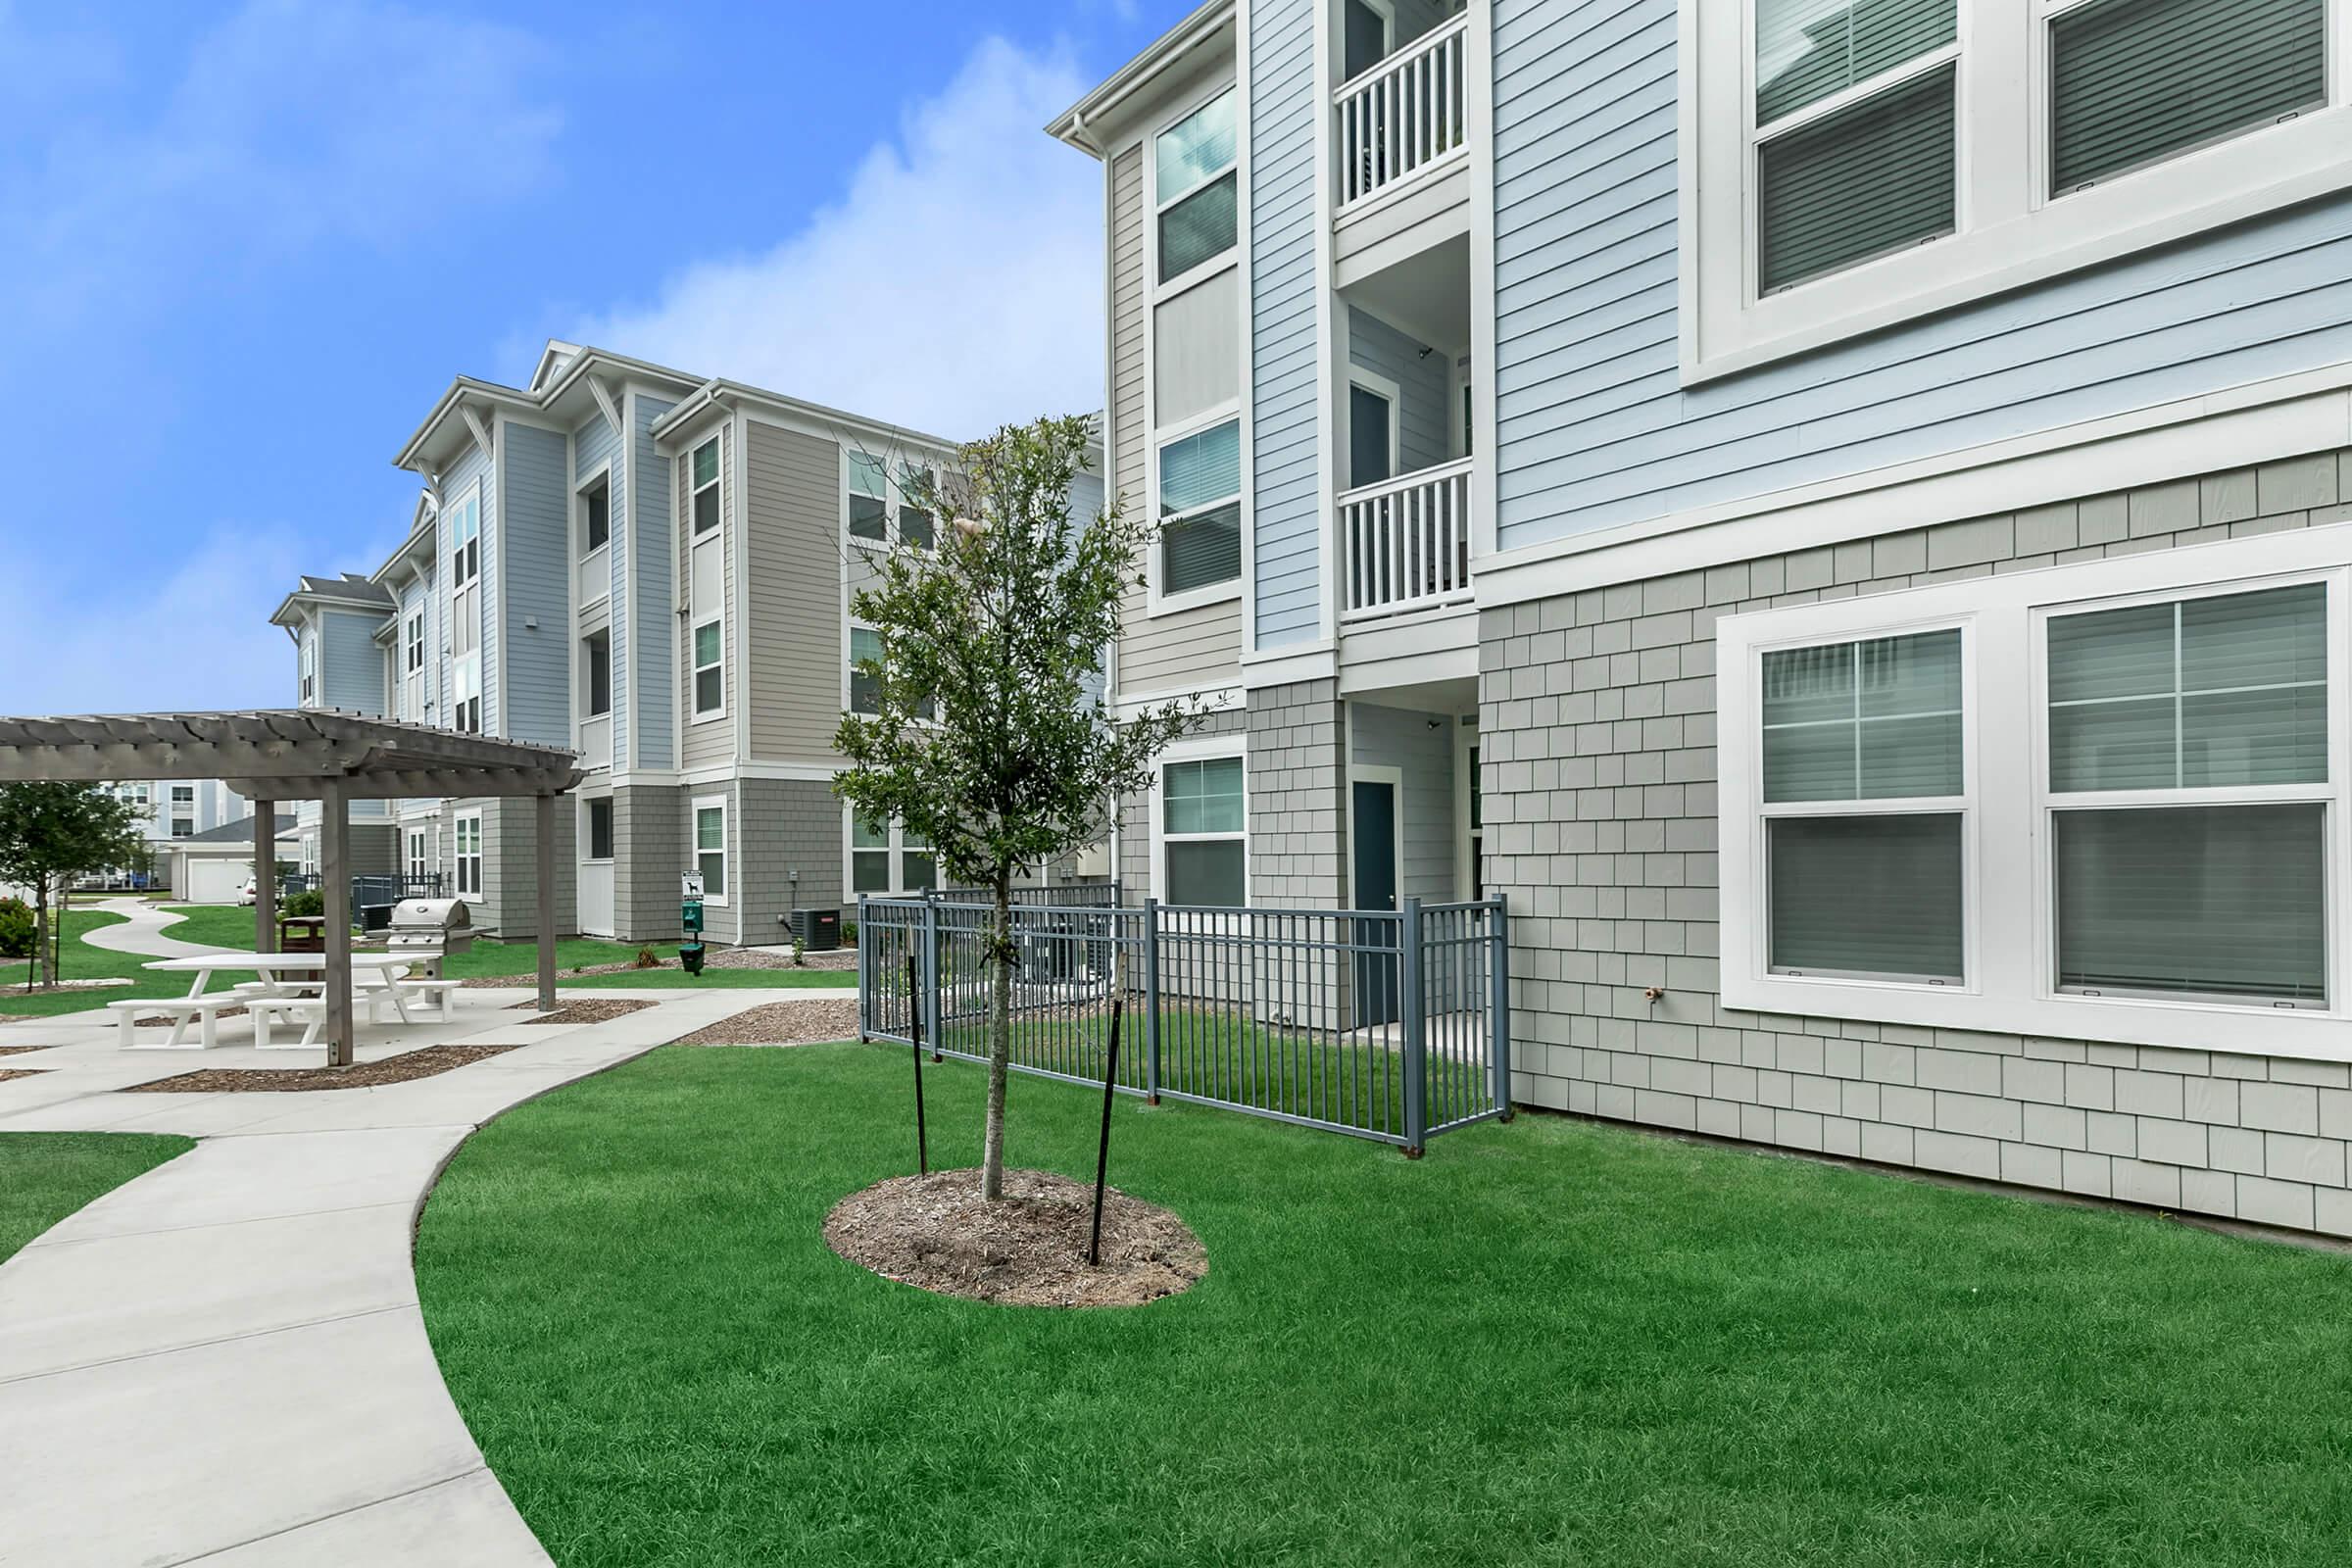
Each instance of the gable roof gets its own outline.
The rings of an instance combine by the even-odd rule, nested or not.
[[[170,841],[172,847],[202,846],[220,844],[251,845],[254,821],[248,816],[190,836]],[[281,837],[293,831],[298,824],[298,816],[279,812],[274,818],[273,837]]]

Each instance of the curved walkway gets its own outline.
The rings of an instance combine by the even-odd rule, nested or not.
[[[532,1025],[511,1007],[520,991],[468,990],[451,1026],[425,1026],[433,1039],[524,1047],[441,1076],[374,1089],[290,1095],[120,1094],[123,1087],[256,1053],[122,1054],[102,1013],[0,1024],[0,1045],[52,1044],[5,1060],[40,1074],[0,1084],[0,1132],[62,1130],[183,1133],[202,1139],[197,1148],[88,1204],[0,1266],[0,1560],[59,1568],[202,1564],[209,1568],[458,1564],[490,1568],[551,1562],[485,1465],[442,1381],[425,1334],[412,1264],[414,1226],[435,1175],[472,1130],[511,1106],[788,991],[638,994],[661,1004],[600,1025]],[[427,1043],[417,1031],[363,1033],[362,1059]]]
[[[118,952],[161,957],[198,956],[227,951],[215,946],[190,943],[162,934],[168,927],[185,920],[183,915],[167,912],[140,900],[108,899],[89,906],[125,916],[125,923],[96,928],[84,934],[82,939],[92,946]]]

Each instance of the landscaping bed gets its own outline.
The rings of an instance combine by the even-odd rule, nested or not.
[[[608,1021],[656,1006],[661,1004],[641,999],[581,999],[562,1003],[552,1011],[542,1016],[521,1020],[524,1024],[586,1024]],[[510,1010],[532,1010],[538,1005],[535,1001],[514,1004]]]
[[[0,1057],[26,1054],[55,1048],[48,1045],[9,1045],[0,1047]]]
[[[124,1087],[122,1093],[291,1093],[380,1087],[438,1075],[519,1048],[512,1045],[442,1045],[343,1068],[327,1066],[284,1069],[206,1068],[168,1078]]]
[[[40,1075],[48,1069],[25,1068],[14,1069],[0,1068],[0,1082],[4,1082]]]
[[[777,1046],[836,1042],[853,1039],[858,1034],[858,1004],[855,998],[823,998],[771,1003],[749,1008],[683,1036],[673,1044],[696,1046]]]
[[[2139,1213],[2075,1208],[1540,1115],[1449,1133],[1416,1162],[1377,1145],[1199,1106],[1113,1104],[1111,1184],[1183,1217],[1212,1264],[1192,1290],[1126,1311],[1053,1311],[960,1299],[901,1287],[834,1254],[822,1223],[844,1197],[913,1170],[912,1073],[905,1047],[840,1045],[780,1052],[659,1051],[514,1109],[466,1142],[422,1215],[416,1267],[425,1317],[447,1383],[500,1481],[561,1565],[1282,1564],[2335,1563],[2352,1514],[2352,1259],[2218,1236]],[[1010,1160],[1091,1184],[1101,1095],[1019,1077],[1011,1083]],[[977,1163],[983,1068],[924,1063],[933,1165]]]

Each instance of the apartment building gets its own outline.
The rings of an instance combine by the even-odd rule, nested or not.
[[[929,546],[937,522],[910,500],[918,474],[953,461],[956,443],[724,379],[694,375],[590,347],[551,342],[524,386],[457,378],[395,458],[423,481],[409,537],[377,570],[357,581],[307,580],[279,613],[296,633],[303,701],[577,750],[590,775],[561,822],[557,904],[576,932],[637,941],[677,937],[680,873],[702,872],[710,940],[733,945],[787,942],[789,911],[931,885],[937,872],[925,848],[895,827],[855,823],[830,787],[841,761],[830,744],[842,710],[861,702],[851,664],[875,646],[849,607],[884,550]],[[396,802],[352,834],[358,868],[433,875],[475,906],[475,922],[509,938],[532,935],[536,883],[527,802]]]
[[[2352,574],[2352,12],[2324,0],[1248,0],[1203,6],[1050,127],[1103,165],[1112,478],[1168,525],[1118,650],[1114,701],[1213,693],[1225,709],[1124,814],[1119,857],[1133,886],[1179,900],[1356,906],[1491,890],[1511,903],[1515,1099],[1635,1122],[2335,1233],[2352,1233],[2352,950],[2339,925],[2352,859],[2346,602]]]
[[[159,781],[137,780],[106,786],[113,795],[137,807],[142,818],[139,831],[150,847],[159,850],[249,816],[250,808],[243,799],[220,781]]]

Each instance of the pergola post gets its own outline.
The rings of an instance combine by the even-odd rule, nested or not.
[[[276,894],[274,846],[276,806],[273,800],[256,799],[252,801],[254,816],[256,953],[266,955],[275,951],[274,928]]]
[[[328,1049],[328,1065],[344,1068],[353,1064],[356,1054],[352,984],[348,809],[344,785],[337,779],[321,785],[321,875],[325,921],[324,1028]]]
[[[535,822],[535,868],[537,872],[537,943],[538,1009],[552,1011],[556,1004],[556,906],[554,898],[556,844],[555,796],[543,793],[536,796]]]

